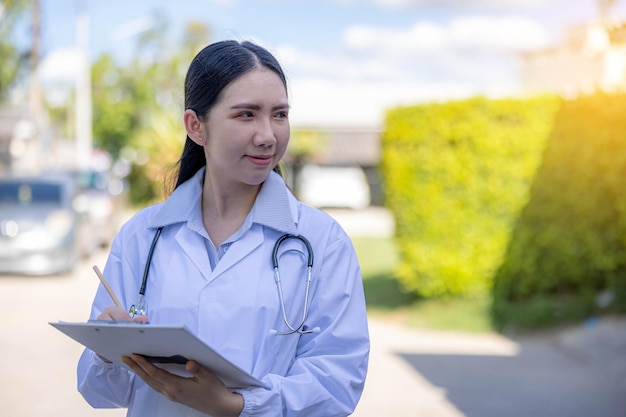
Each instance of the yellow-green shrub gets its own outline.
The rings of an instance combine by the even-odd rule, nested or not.
[[[397,241],[401,259],[397,277],[409,291],[428,297],[486,295],[491,288],[493,275],[501,263],[513,227],[521,209],[528,202],[529,191],[561,100],[555,97],[537,97],[529,99],[490,100],[483,98],[392,109],[387,115],[383,136],[381,169],[385,182],[386,203],[396,217]]]
[[[495,322],[502,328],[509,326],[525,328],[579,319],[604,311],[626,311],[626,94],[599,94],[564,102],[554,122],[554,130],[534,182],[529,203],[522,212],[513,234],[504,261],[495,278],[493,311]]]

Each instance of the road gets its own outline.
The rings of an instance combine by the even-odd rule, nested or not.
[[[0,275],[0,388],[0,415],[16,417],[54,416],[75,417],[90,417],[125,416],[125,410],[93,410],[82,398],[76,389],[76,365],[82,347],[47,323],[57,321],[85,321],[88,317],[92,299],[99,281],[91,268],[95,263],[103,268],[107,253],[103,251],[84,261],[72,274],[42,277],[24,277]]]

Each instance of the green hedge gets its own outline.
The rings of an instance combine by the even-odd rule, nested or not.
[[[554,123],[554,130],[532,188],[530,201],[523,211],[515,228],[503,263],[495,276],[493,314],[495,323],[500,327],[530,328],[576,320],[595,314],[626,311],[626,94],[609,95],[600,93],[563,103]]]
[[[381,169],[385,182],[385,199],[396,220],[397,240],[401,261],[396,275],[406,289],[423,297],[476,296],[488,294],[492,286],[492,279],[502,260],[514,225],[522,208],[528,201],[530,187],[545,148],[560,101],[557,97],[547,96],[528,99],[489,100],[481,97],[462,101],[397,108],[388,112],[383,137]]]

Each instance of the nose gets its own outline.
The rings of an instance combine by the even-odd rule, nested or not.
[[[276,138],[274,132],[273,126],[271,120],[260,120],[258,124],[257,130],[255,134],[254,141],[255,145],[260,146],[269,147],[273,146],[276,142]]]

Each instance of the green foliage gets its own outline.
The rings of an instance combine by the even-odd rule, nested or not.
[[[392,239],[386,238],[377,238],[359,237],[352,239],[358,258],[364,282],[365,295],[369,312],[394,312],[411,306],[416,300],[416,296],[403,290],[393,274],[398,261],[397,250],[396,246]]]
[[[626,94],[609,95],[598,93],[592,96],[564,102],[554,122],[554,131],[537,174],[529,203],[523,211],[516,226],[504,261],[495,278],[493,316],[498,326],[502,328],[510,327],[525,328],[579,319],[586,316],[611,311],[626,311],[626,196],[624,192],[624,176],[626,172]]]
[[[134,169],[130,177],[136,179],[135,184],[144,184],[144,187],[136,187],[131,192],[131,199],[135,201],[154,202],[164,200],[171,189],[171,178],[174,173],[175,165],[183,150],[185,135],[185,129],[181,118],[172,112],[155,112],[151,115],[145,128],[141,130],[136,139],[137,146],[148,155],[147,160],[142,163],[139,169]]]
[[[103,148],[115,158],[119,158],[121,149],[129,145],[133,137],[141,128],[142,114],[151,107],[152,98],[140,84],[135,73],[116,65],[111,56],[104,54],[92,65],[93,128],[94,146]]]
[[[328,146],[328,141],[327,134],[324,132],[313,130],[297,130],[293,129],[291,133],[289,146],[285,158],[289,160],[304,160],[311,159],[315,153]]]
[[[493,331],[492,325],[489,314],[491,302],[488,296],[474,298],[459,298],[442,300],[440,299],[427,299],[418,301],[412,306],[411,313],[406,319],[406,323],[411,326],[428,329],[461,331],[479,333],[489,332]]]
[[[115,158],[128,158],[133,168],[129,176],[131,204],[142,205],[164,198],[164,183],[168,171],[180,156],[185,137],[185,131],[182,122],[183,93],[185,72],[192,58],[199,49],[208,43],[210,31],[205,25],[193,21],[186,25],[182,45],[171,45],[165,37],[167,22],[164,17],[158,15],[154,18],[158,25],[140,35],[137,41],[135,58],[127,64],[120,65],[107,55],[100,56],[92,68],[94,145],[105,149]]]
[[[475,332],[487,332],[492,331],[489,313],[490,301],[488,297],[471,299],[431,300],[421,298],[402,289],[399,282],[395,278],[394,273],[398,260],[396,245],[393,239],[383,238],[356,237],[352,239],[360,262],[368,311],[368,315],[380,317],[402,323],[409,326],[440,330],[449,330]]]
[[[406,289],[425,297],[483,297],[489,292],[494,274],[501,262],[517,216],[528,200],[530,186],[540,161],[559,103],[556,97],[539,97],[530,99],[492,101],[481,98],[442,104],[433,104],[395,109],[388,113],[383,138],[382,173],[385,179],[386,203],[393,213],[396,221],[397,241],[401,260],[396,275]]]
[[[0,61],[3,63],[0,66],[0,101],[6,100],[8,93],[16,78],[20,69],[20,59],[17,50],[11,45],[0,43]]]
[[[10,90],[18,78],[19,74],[23,71],[28,63],[28,53],[17,49],[12,38],[15,24],[28,8],[30,1],[24,0],[1,0],[0,5],[0,102],[6,101]]]

